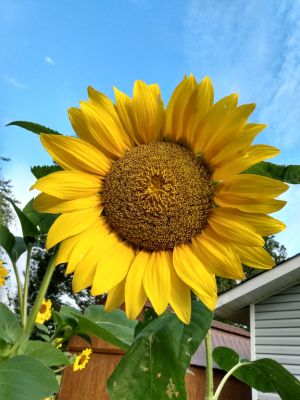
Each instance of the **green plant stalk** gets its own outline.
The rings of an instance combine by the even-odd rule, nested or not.
[[[56,257],[56,253],[54,253],[51,258],[50,260],[43,279],[40,289],[36,298],[31,312],[29,316],[29,318],[26,324],[22,337],[21,342],[28,340],[30,338],[37,315],[41,305],[44,299],[49,285],[56,265],[55,262]]]
[[[240,362],[230,369],[227,373],[223,378],[220,383],[212,399],[213,400],[218,400],[219,398],[219,396],[225,384],[229,378],[233,373],[235,371],[241,366],[247,364],[246,362]]]
[[[20,304],[21,310],[21,318],[24,329],[25,329],[27,320],[27,316],[28,296],[29,287],[30,275],[30,265],[31,257],[32,245],[28,245],[27,248],[26,268],[25,270],[24,291],[23,295],[22,308]]]
[[[22,286],[19,273],[18,268],[16,263],[12,261],[12,264],[16,280],[18,293],[18,298],[19,302],[20,312],[21,322],[22,326],[24,326],[23,315],[22,316],[23,304],[23,295]]]
[[[205,396],[205,400],[212,400],[214,399],[213,394],[213,361],[212,356],[211,335],[211,329],[209,329],[205,337],[206,360],[206,385]]]

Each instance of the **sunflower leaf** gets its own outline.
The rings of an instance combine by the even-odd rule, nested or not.
[[[0,363],[0,400],[40,400],[57,392],[59,388],[55,374],[45,365],[31,356],[16,356]]]
[[[300,165],[279,165],[268,162],[260,162],[243,172],[247,174],[251,174],[262,175],[268,177],[288,183],[293,184],[300,184]]]
[[[21,327],[19,323],[15,314],[11,311],[2,303],[0,303],[0,339],[4,340],[6,342],[11,344],[15,343],[15,342],[21,333]]]
[[[104,311],[104,307],[101,305],[92,305],[85,310],[84,316],[77,314],[73,315],[78,319],[78,333],[83,333],[93,335],[102,339],[123,349],[127,350],[133,341],[134,331],[137,321],[132,321],[128,320],[124,312],[120,310],[109,312]]]
[[[190,363],[191,357],[202,341],[211,325],[213,314],[200,302],[193,302],[191,323],[187,325],[183,324],[173,313],[166,313],[151,322],[140,331],[132,345],[120,362],[108,381],[107,387],[111,400],[151,400],[161,400],[173,398],[186,399],[185,380],[186,371]]]
[[[6,125],[7,126],[17,126],[30,131],[37,134],[45,133],[48,134],[53,134],[60,135],[62,134],[50,128],[44,126],[40,124],[26,121],[13,121]]]
[[[41,166],[35,166],[31,167],[31,171],[32,173],[35,177],[37,179],[41,178],[49,174],[54,172],[61,171],[62,169],[62,168],[56,165],[45,165]]]
[[[15,244],[15,238],[14,236],[5,225],[1,224],[0,225],[0,246],[3,247],[11,259],[12,259],[12,251]]]
[[[23,212],[32,223],[36,226],[38,226],[41,234],[46,234],[57,217],[57,215],[55,214],[43,213],[38,212],[34,207],[34,199],[31,199],[26,205],[23,210]]]
[[[297,399],[300,398],[300,384],[298,380],[280,364],[274,360],[265,358],[256,361],[242,360],[243,365],[240,366],[233,374],[234,377],[254,388],[265,393],[278,393],[283,400]],[[220,367],[226,371],[229,371],[232,367],[240,362],[240,357],[234,350],[224,347],[216,347],[213,352],[213,358]]]
[[[18,351],[19,355],[26,355],[31,356],[37,359],[47,366],[50,367],[69,364],[68,360],[64,353],[49,343],[44,342],[37,340],[29,340],[21,345]]]
[[[15,202],[10,199],[8,199],[12,205],[19,219],[21,225],[25,243],[31,242],[30,243],[34,242],[36,238],[40,235],[40,233],[36,226],[26,215],[15,203]]]

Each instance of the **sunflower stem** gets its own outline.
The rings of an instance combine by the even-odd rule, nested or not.
[[[225,384],[229,378],[237,369],[243,365],[248,364],[244,362],[241,362],[237,364],[228,371],[221,381],[212,399],[213,400],[218,400],[219,398],[219,396]]]
[[[27,250],[26,267],[25,272],[24,289],[22,305],[21,310],[21,318],[23,325],[23,326],[25,330],[27,319],[28,293],[29,289],[30,271],[31,257],[32,245],[28,245]]]
[[[14,262],[12,262],[12,264],[16,280],[18,293],[19,306],[20,310],[20,314],[21,322],[22,326],[24,326],[23,315],[22,316],[23,304],[23,295],[22,286],[18,269],[17,264]]]
[[[213,363],[212,356],[211,335],[211,329],[209,329],[205,337],[206,360],[206,385],[205,396],[205,400],[213,400]]]
[[[55,264],[56,254],[55,252],[51,257],[42,282],[40,288],[40,289],[36,298],[31,312],[28,320],[26,324],[22,338],[22,342],[23,340],[27,340],[30,338],[36,318],[37,315],[41,305],[44,299],[51,279],[55,268]]]

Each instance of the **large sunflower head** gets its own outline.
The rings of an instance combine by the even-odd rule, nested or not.
[[[246,123],[254,108],[253,104],[237,106],[237,94],[232,94],[214,104],[213,86],[209,78],[205,78],[199,83],[191,76],[184,78],[174,91],[165,109],[158,85],[148,85],[141,81],[135,82],[132,99],[115,88],[115,103],[103,94],[89,87],[89,100],[81,102],[80,108],[69,109],[71,123],[78,137],[70,137],[41,134],[41,140],[46,149],[63,170],[39,179],[33,187],[43,192],[36,198],[35,205],[38,211],[61,214],[50,229],[47,240],[48,249],[60,243],[56,264],[67,263],[67,273],[74,273],[73,288],[75,292],[90,286],[92,295],[107,293],[106,309],[111,310],[125,302],[128,318],[136,318],[148,298],[159,315],[170,304],[180,319],[187,324],[191,318],[191,289],[211,310],[215,307],[217,295],[215,275],[235,279],[244,279],[242,263],[255,268],[268,269],[274,265],[273,260],[263,248],[263,237],[280,231],[285,227],[281,222],[267,215],[282,208],[285,202],[275,198],[287,189],[286,184],[264,177],[241,173],[253,165],[278,154],[278,149],[265,145],[252,145],[254,138],[266,125]]]

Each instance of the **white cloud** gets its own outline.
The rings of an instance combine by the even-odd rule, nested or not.
[[[49,56],[46,56],[44,59],[45,62],[49,64],[54,65],[55,63],[53,59]]]
[[[13,77],[5,75],[4,78],[7,83],[16,88],[20,90],[23,90],[28,89],[28,86],[27,86],[22,83],[21,83],[18,81]]]
[[[240,93],[241,102],[257,102],[256,119],[269,125],[268,134],[272,136],[272,142],[283,149],[292,149],[296,144],[300,145],[300,135],[297,134],[300,124],[299,106],[300,102],[300,2],[293,2],[286,0],[275,0],[271,2],[258,0],[244,2],[237,0],[228,1],[196,0],[190,0],[185,19],[185,31],[184,35],[185,53],[190,71],[200,76],[208,73],[213,79],[219,97],[233,91]]]

